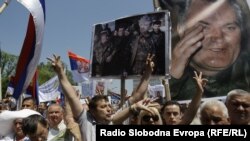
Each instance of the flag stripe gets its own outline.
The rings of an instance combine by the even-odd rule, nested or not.
[[[88,80],[89,68],[89,62],[91,62],[87,59],[69,51],[68,50],[69,61],[70,59],[70,64],[73,76],[74,81],[80,83],[84,81]]]
[[[89,60],[75,54],[69,51],[68,54],[69,58],[75,60],[77,60],[87,63],[91,62]]]
[[[30,11],[30,15],[29,20],[28,27],[25,39],[23,45],[22,50],[20,54],[16,70],[16,74],[14,80],[14,92],[13,97],[17,99],[26,89],[29,85],[35,73],[37,65],[38,65],[41,53],[42,41],[44,32],[45,18],[45,1],[43,0],[34,0],[30,1],[24,0],[17,0]]]

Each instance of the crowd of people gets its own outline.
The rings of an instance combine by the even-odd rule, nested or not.
[[[185,111],[178,101],[174,101],[170,99],[166,99],[163,104],[146,97],[147,93],[147,88],[154,68],[153,55],[147,55],[146,69],[137,88],[133,92],[121,108],[117,110],[113,109],[106,95],[95,95],[89,102],[82,105],[76,91],[69,81],[63,70],[63,67],[59,56],[54,56],[54,58],[48,58],[57,74],[65,96],[65,105],[61,105],[57,103],[52,103],[46,107],[47,105],[41,102],[38,107],[35,100],[30,97],[23,99],[21,109],[17,111],[9,108],[5,109],[1,109],[0,120],[0,127],[8,123],[11,128],[10,132],[2,132],[0,140],[5,141],[10,139],[22,141],[29,140],[33,141],[42,140],[54,141],[57,140],[65,140],[69,141],[73,140],[82,141],[82,140],[95,141],[96,137],[96,125],[170,125],[188,125],[192,124],[211,125],[234,125],[238,124],[242,125],[246,125],[250,124],[250,94],[246,91],[238,89],[233,90],[228,93],[225,103],[215,99],[202,102],[202,97],[207,80],[202,77],[202,73],[194,72],[194,76],[193,78],[196,82],[196,92]],[[12,121],[10,122],[5,122],[7,116],[11,117]],[[11,100],[8,101],[7,105],[10,106]],[[12,116],[13,114],[17,116],[12,117]]]

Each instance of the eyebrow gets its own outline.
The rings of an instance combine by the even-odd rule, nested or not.
[[[227,23],[223,26],[233,25],[235,25],[239,26],[239,23],[237,21],[234,21],[232,22]],[[206,25],[210,25],[211,24],[205,21],[199,21],[198,23]]]

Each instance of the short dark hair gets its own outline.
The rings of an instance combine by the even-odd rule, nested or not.
[[[105,95],[97,95],[95,96],[90,100],[89,105],[88,104],[90,110],[96,110],[97,106],[97,102],[104,99],[106,101],[108,101],[108,97]]]
[[[24,103],[24,101],[28,101],[29,100],[33,101],[34,105],[38,104],[36,103],[36,99],[32,97],[27,97],[23,99],[22,103]]]
[[[23,123],[22,128],[24,134],[27,135],[32,135],[36,133],[37,129],[37,126],[39,122],[42,126],[47,127],[48,124],[45,118],[40,115],[30,115],[32,116],[28,116],[28,117],[23,119]]]
[[[154,24],[161,25],[161,21],[159,20],[153,20],[153,26]]]
[[[176,105],[180,108],[180,112],[182,112],[182,108],[181,104],[177,101],[168,101],[162,106],[161,111],[163,114],[165,107],[166,107],[170,105]]]

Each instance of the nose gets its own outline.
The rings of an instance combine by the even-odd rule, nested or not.
[[[174,114],[170,114],[170,118],[174,118]]]
[[[112,111],[110,110],[112,110],[110,106],[107,106],[107,111],[110,112]]]
[[[242,111],[244,110],[244,107],[241,105],[240,104],[237,108],[237,110]]]
[[[217,41],[222,41],[223,37],[223,32],[221,28],[217,27],[212,27],[214,28],[211,27],[210,29],[206,29],[208,30],[204,33],[207,34],[208,38],[209,36],[211,40],[214,41],[219,42]]]

